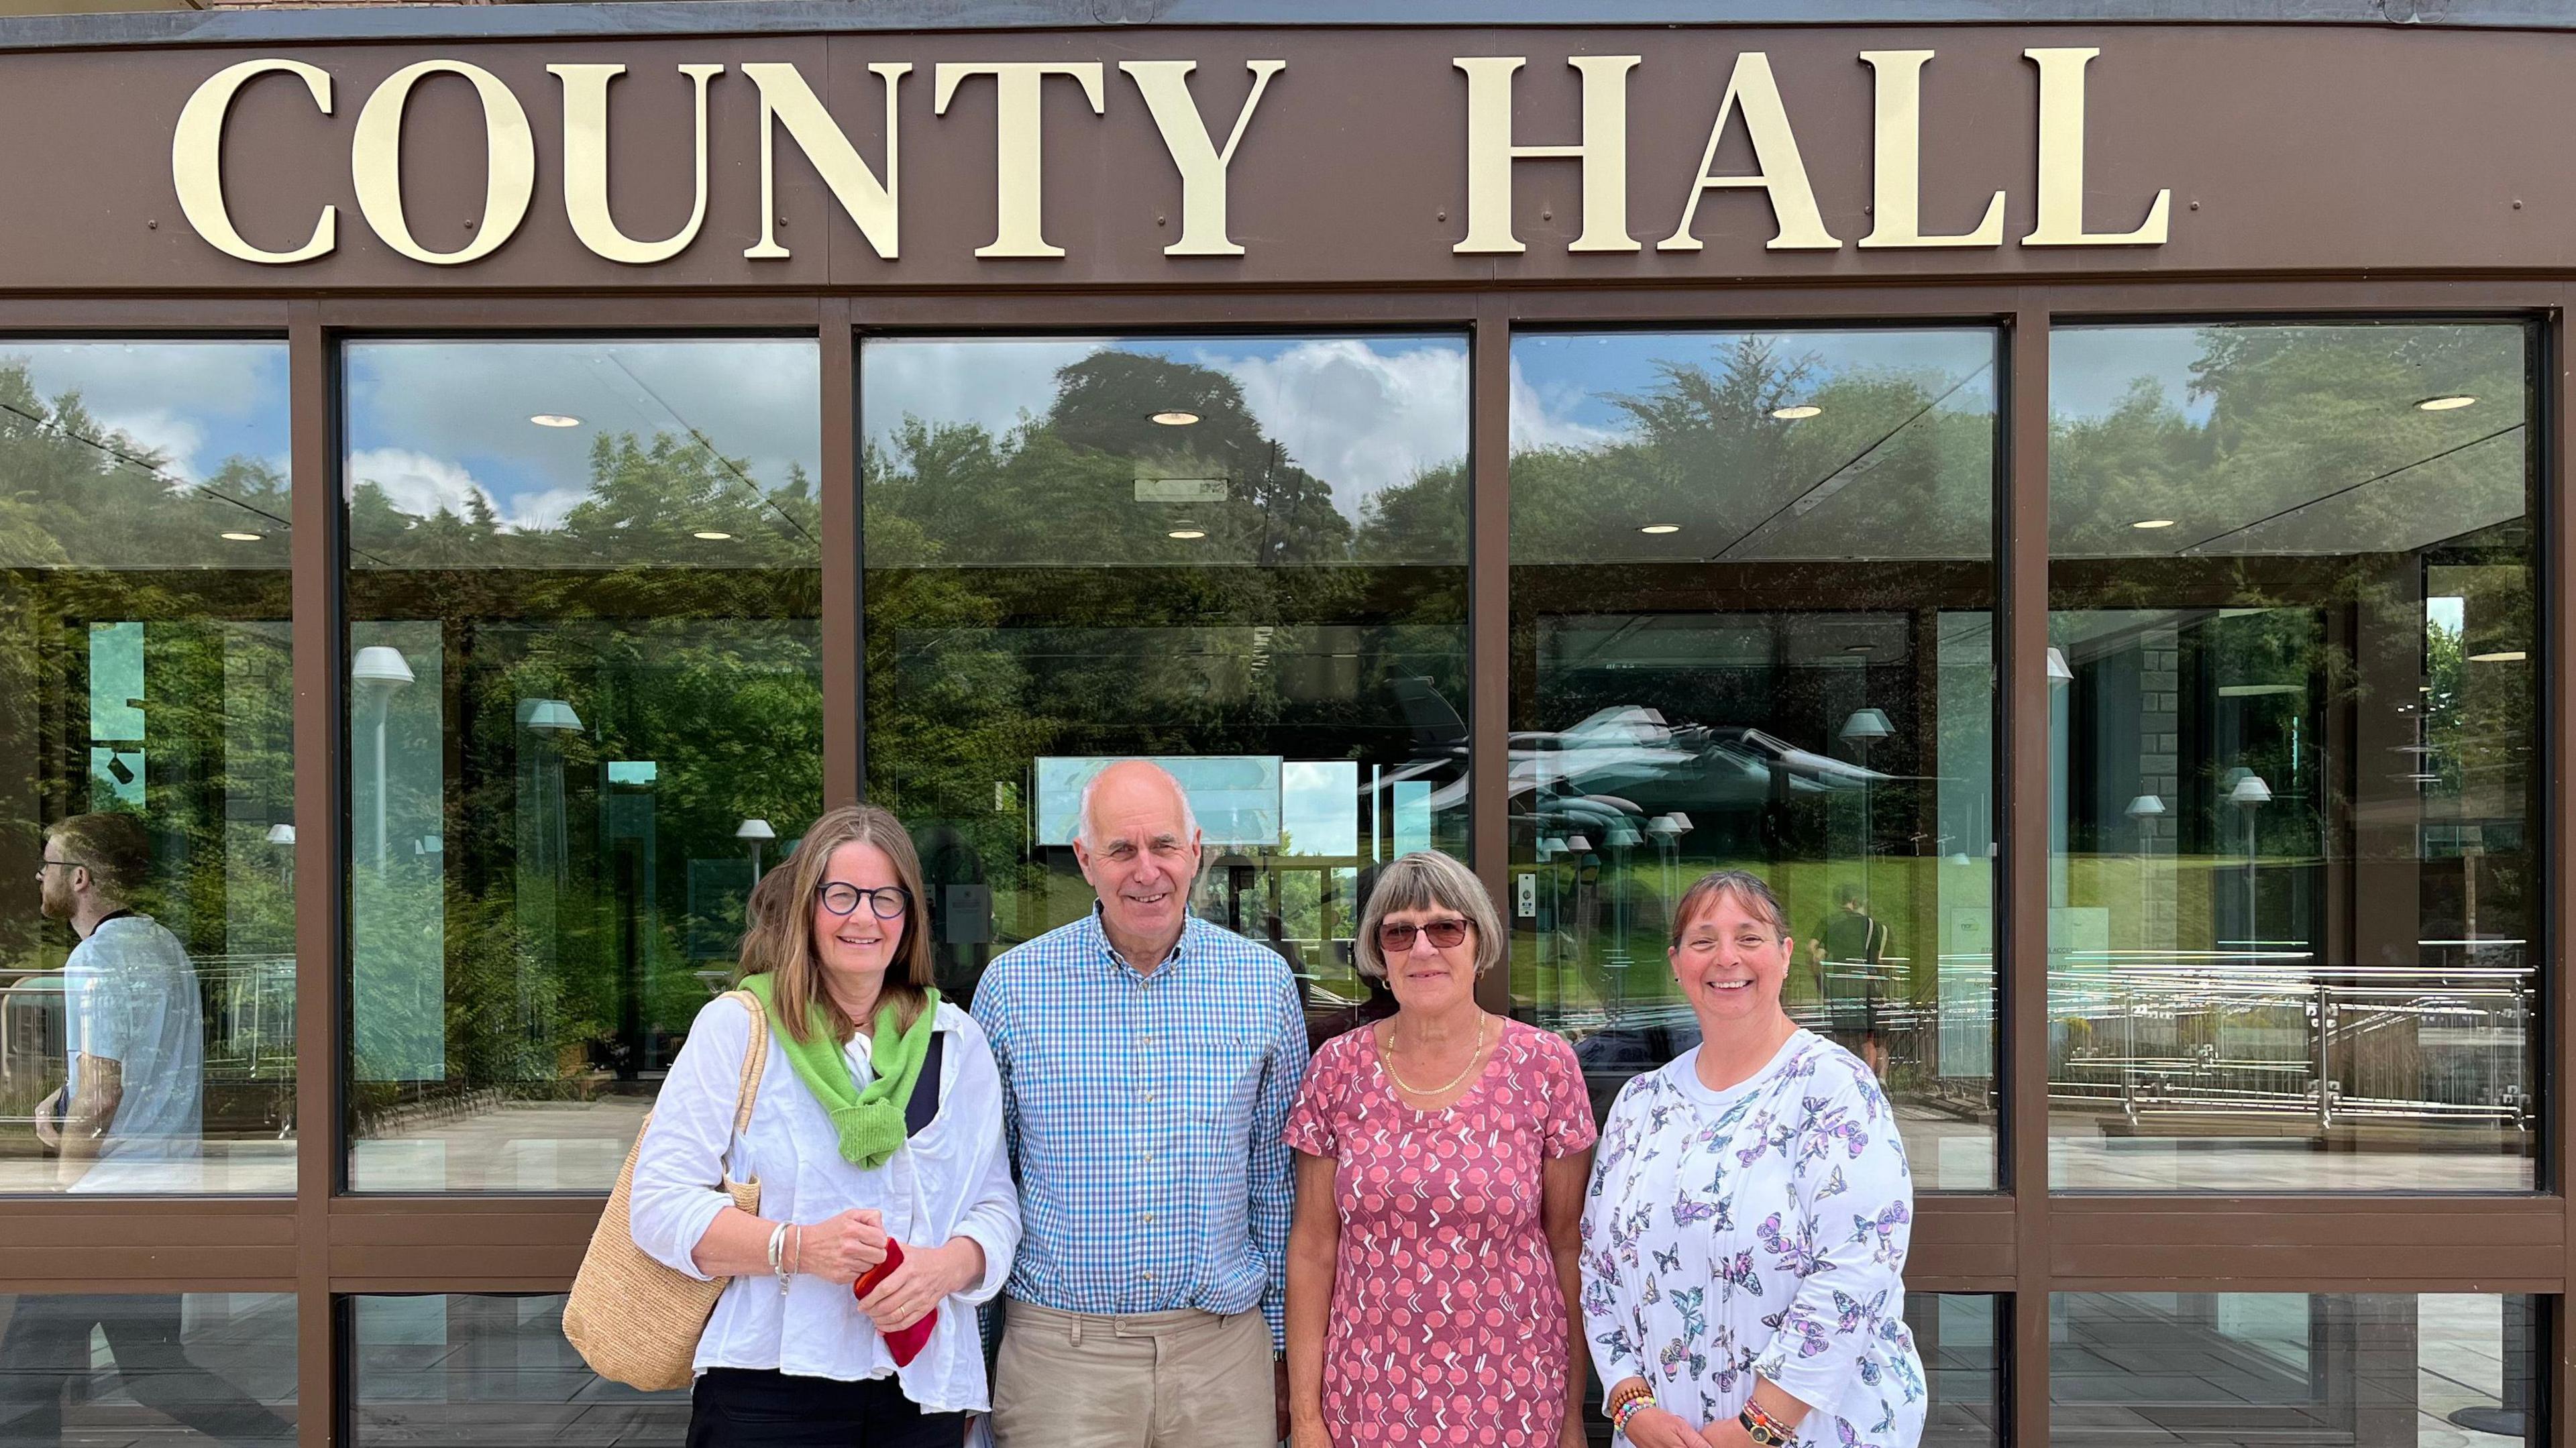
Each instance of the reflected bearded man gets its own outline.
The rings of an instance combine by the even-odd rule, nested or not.
[[[1005,1084],[1006,1122],[1020,1181],[1025,1235],[1011,1278],[992,1420],[998,1448],[1264,1448],[1285,1436],[1284,1318],[1285,1252],[1293,1199],[1292,1156],[1281,1135],[1304,1072],[1308,1042],[1291,972],[1277,954],[1189,913],[1204,841],[1179,782],[1153,763],[1128,759],[1103,768],[1083,790],[1074,854],[1098,901],[1086,916],[1001,954],[980,983],[972,1011],[991,1039]]]
[[[140,819],[124,813],[69,816],[46,831],[38,873],[43,914],[69,923],[78,941],[62,968],[67,1080],[36,1112],[36,1132],[57,1153],[58,1182],[73,1192],[169,1193],[198,1190],[204,1019],[195,969],[176,935],[129,904],[151,873],[150,839]],[[183,1343],[183,1299],[177,1294],[23,1295],[0,1338],[0,1445],[50,1448],[64,1436],[64,1386],[91,1376],[93,1330],[105,1340],[123,1388],[136,1400],[209,1439],[232,1444],[270,1444],[292,1439],[293,1426],[232,1383],[194,1363]]]

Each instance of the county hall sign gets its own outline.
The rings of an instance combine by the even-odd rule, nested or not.
[[[699,242],[709,214],[710,90],[724,84],[755,93],[758,188],[744,260],[785,261],[794,254],[776,226],[777,174],[790,148],[817,174],[875,256],[891,264],[904,255],[904,90],[920,68],[912,61],[868,61],[883,117],[874,155],[864,154],[804,70],[789,61],[677,62],[690,94],[690,148],[655,159],[690,176],[687,221],[656,238],[629,234],[610,205],[610,157],[618,135],[611,91],[630,66],[611,61],[547,63],[550,93],[528,99],[483,65],[442,56],[409,62],[367,90],[348,135],[349,187],[365,226],[385,247],[417,263],[449,267],[483,260],[507,245],[538,203],[539,147],[530,101],[559,136],[558,198],[571,232],[592,256],[635,267],[668,262]],[[1588,54],[1562,58],[1579,77],[1580,126],[1570,141],[1533,141],[1515,118],[1515,83],[1529,56],[1452,56],[1465,196],[1451,250],[1461,257],[1525,252],[1513,218],[1515,165],[1555,159],[1578,168],[1580,232],[1565,246],[1572,253],[1641,252],[1631,210],[1658,205],[1672,220],[1651,245],[1660,253],[1701,251],[1696,222],[1711,194],[1758,193],[1773,220],[1768,250],[1983,248],[2005,245],[2008,190],[1993,190],[1975,223],[1959,231],[1927,231],[1923,218],[1924,82],[1933,48],[1857,51],[1872,80],[1869,229],[1839,236],[1822,212],[1790,99],[1764,50],[1738,50],[1715,86],[1699,165],[1668,177],[1632,175],[1630,77],[1647,63],[1643,54]],[[1114,61],[941,61],[927,69],[932,121],[979,99],[991,112],[994,234],[972,254],[985,259],[1064,258],[1046,234],[1047,89],[1060,86],[1097,117],[1116,105],[1142,107],[1180,195],[1166,257],[1242,257],[1250,246],[1229,227],[1231,195],[1264,184],[1258,169],[1236,170],[1247,137],[1264,124],[1264,99],[1307,82],[1282,58],[1249,59],[1241,98],[1212,116],[1192,86],[1195,59],[1143,58]],[[243,91],[268,76],[299,82],[319,119],[335,117],[342,89],[326,66],[264,56],[228,64],[194,87],[172,130],[170,176],[179,209],[205,243],[241,261],[285,267],[329,256],[340,244],[340,206],[323,202],[299,243],[267,247],[246,238],[226,200],[225,128]],[[2136,200],[2128,224],[2096,231],[2087,219],[2087,77],[2097,46],[2037,46],[2020,53],[2035,73],[2035,100],[2023,131],[2037,160],[2030,227],[2013,239],[2023,247],[2156,246],[2168,239],[2171,191]],[[479,112],[485,189],[468,238],[444,247],[419,234],[406,210],[403,160],[411,98],[424,82],[445,75],[470,84]],[[1372,154],[1281,155],[1306,166],[1367,166]],[[1726,166],[1721,153],[1740,137],[1750,169]],[[440,147],[472,142],[448,133]]]
[[[728,34],[725,6],[654,13],[710,33],[435,37],[472,16],[401,12],[415,38],[309,39],[345,20],[236,16],[196,43],[0,51],[0,288],[25,293],[405,292],[1252,289],[1425,290],[2287,275],[2561,274],[2576,269],[2576,181],[2544,103],[2576,70],[2576,34],[2346,26],[1188,27]]]

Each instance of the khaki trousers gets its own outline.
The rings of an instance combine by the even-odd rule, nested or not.
[[[1258,1310],[1224,1317],[1193,1309],[1121,1317],[1073,1315],[1013,1299],[1009,1304],[996,1375],[993,1424],[996,1448],[1270,1448],[1277,1442],[1272,1351],[1268,1328]]]

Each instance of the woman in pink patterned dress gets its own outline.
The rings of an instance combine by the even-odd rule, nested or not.
[[[1578,1318],[1578,1225],[1596,1130],[1573,1051],[1559,1036],[1483,1012],[1474,999],[1476,977],[1500,962],[1507,947],[1501,924],[1477,878],[1451,858],[1429,850],[1405,855],[1384,869],[1364,911],[1356,945],[1361,970],[1387,979],[1398,1014],[1328,1041],[1312,1061],[1284,1135],[1299,1154],[1297,1202],[1288,1251],[1287,1346],[1293,1448],[1471,1445],[1481,1448],[1579,1448],[1587,1360]]]

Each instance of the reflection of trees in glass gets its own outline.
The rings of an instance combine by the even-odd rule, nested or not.
[[[1958,884],[1939,884],[1938,774],[1961,777],[1981,793],[1992,775],[1982,733],[1941,714],[1927,680],[1943,658],[1943,611],[1978,613],[1990,605],[1994,432],[1989,368],[1831,367],[1791,336],[1673,340],[1706,361],[1660,356],[1652,387],[1604,398],[1622,414],[1619,435],[1595,445],[1521,448],[1511,460],[1514,650],[1528,691],[1515,701],[1516,751],[1529,751],[1540,789],[1514,800],[1516,858],[1536,865],[1547,964],[1569,968],[1517,980],[1515,993],[1558,1011],[1678,1011],[1662,959],[1670,895],[1712,866],[1750,866],[1784,894],[1801,947],[1787,995],[1813,1002],[1823,989],[1805,948],[1840,886],[1867,884],[1872,914],[1891,928],[1890,962],[1879,987],[1894,1001],[1931,999],[1941,903],[1963,903]],[[1872,742],[1866,814],[1857,780],[1776,762],[1781,747],[1855,766],[1861,753],[1841,730],[1861,707],[1885,710],[1895,734]],[[1572,856],[1539,853],[1539,842],[1580,838],[1591,847]],[[1691,823],[1678,839],[1647,828],[1676,810]],[[1632,842],[1600,810],[1625,811]],[[1673,534],[1640,534],[1646,524],[1679,526]],[[1944,750],[1954,736],[1982,747]]]
[[[2201,635],[2207,685],[2234,694],[2209,703],[2246,722],[2244,747],[2204,755],[2179,804],[2213,811],[2211,828],[2184,848],[2240,855],[2245,825],[2220,799],[2237,768],[2260,773],[2276,792],[2298,780],[2298,796],[2257,812],[2259,853],[2267,859],[2423,855],[2427,842],[2416,832],[2370,844],[2335,838],[2327,820],[2387,820],[2390,806],[2441,830],[2493,821],[2514,825],[2504,859],[2488,857],[2488,928],[2521,915],[2521,827],[2527,820],[2536,720],[2529,665],[2496,655],[2536,655],[2527,519],[2526,332],[2516,325],[2407,325],[2203,327],[2182,397],[2142,375],[2106,414],[2053,419],[2050,465],[2056,607],[2173,609],[2185,636]],[[2324,756],[2332,720],[2362,717],[2376,747],[2348,763]],[[2470,407],[2425,412],[2416,403],[2446,395],[2476,398]],[[2457,599],[2461,628],[2431,613],[2427,598]],[[2305,702],[2260,710],[2266,688]],[[2136,530],[2139,519],[2174,519],[2170,528]]]
[[[1113,347],[1060,369],[1049,408],[999,435],[974,423],[908,416],[882,432],[865,454],[870,795],[945,844],[972,843],[945,868],[994,886],[1003,942],[1047,925],[1047,861],[1029,845],[1034,803],[1025,792],[1037,755],[1245,753],[1407,765],[1418,735],[1396,693],[1398,680],[1429,679],[1429,695],[1464,713],[1465,505],[1448,468],[1398,490],[1417,534],[1389,544],[1373,509],[1355,521],[1336,506],[1330,484],[1293,461],[1223,371]],[[904,366],[901,343],[870,349],[869,370]],[[1195,413],[1197,423],[1171,427],[1150,420],[1166,410]],[[1463,847],[1463,811],[1444,830],[1440,842]]]
[[[211,1133],[275,1128],[292,1074],[291,953],[294,924],[287,851],[267,841],[269,827],[292,820],[291,683],[288,661],[287,479],[265,460],[231,457],[199,483],[186,482],[167,455],[106,427],[77,393],[43,396],[27,357],[0,357],[0,670],[0,791],[0,872],[20,894],[0,915],[0,973],[53,967],[72,944],[67,926],[41,921],[33,878],[44,826],[71,814],[112,807],[139,813],[154,836],[156,876],[135,903],[174,930],[198,963],[211,1004],[206,1109]],[[119,653],[114,677],[93,674],[94,629]]]
[[[429,1090],[499,1091],[515,1097],[579,1096],[665,1067],[714,977],[729,976],[752,866],[737,826],[761,818],[777,831],[764,864],[774,864],[821,804],[817,502],[801,467],[770,488],[694,433],[596,437],[585,495],[552,527],[502,523],[478,494],[426,514],[407,513],[363,476],[352,491],[352,617],[436,620],[444,660],[435,734],[398,745],[443,751],[443,799],[395,801],[398,814],[443,821],[434,858],[422,857],[412,887],[360,892],[353,921],[358,949],[425,928],[442,936],[444,1023],[442,1080],[399,1085],[358,1061],[362,1113]],[[387,1039],[418,1039],[388,1021]],[[410,921],[430,901],[437,920]]]

